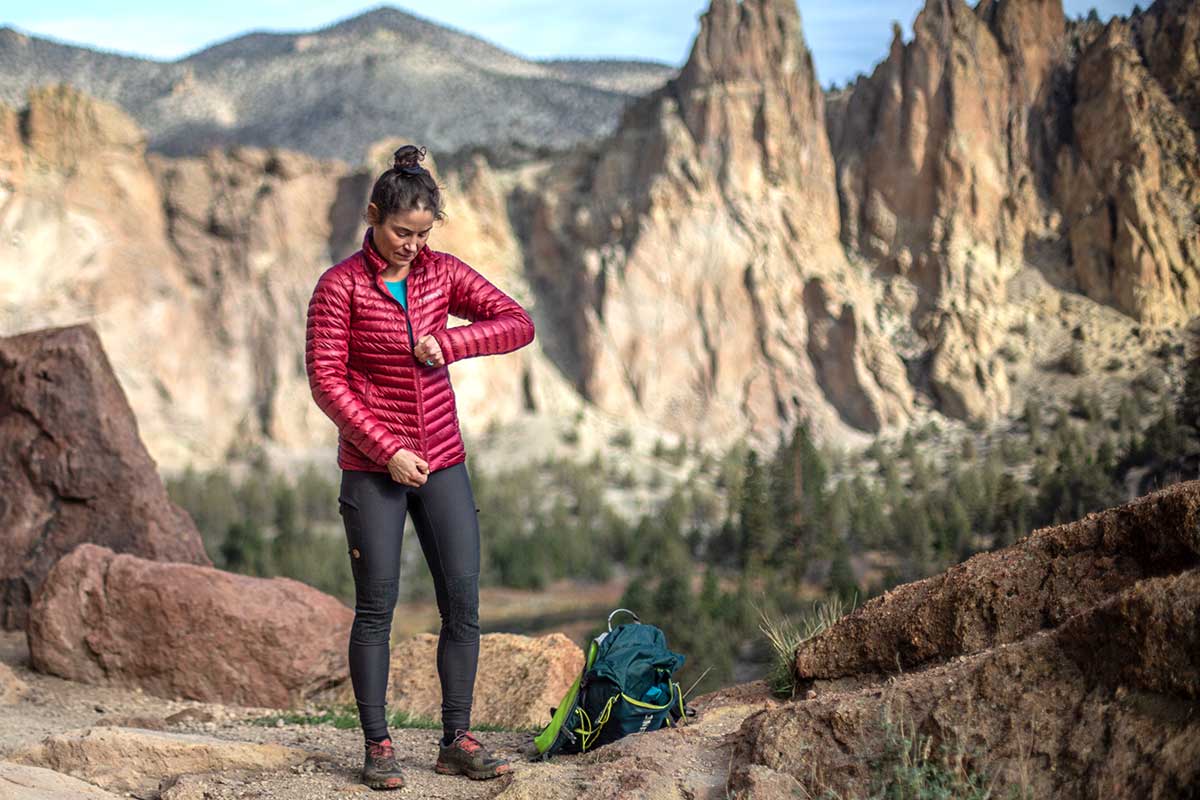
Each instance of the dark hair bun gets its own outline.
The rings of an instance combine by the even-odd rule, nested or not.
[[[379,175],[371,192],[370,205],[375,205],[375,212],[381,222],[394,212],[415,209],[427,209],[433,212],[435,220],[442,220],[444,216],[440,189],[431,172],[419,163],[426,156],[426,148],[413,145],[406,145],[394,151],[394,165]]]
[[[395,151],[394,156],[395,161],[392,169],[399,170],[403,170],[407,172],[424,171],[424,168],[420,167],[419,162],[426,156],[426,148],[412,145],[406,145]]]

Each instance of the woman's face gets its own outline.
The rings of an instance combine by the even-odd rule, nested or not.
[[[374,243],[379,252],[391,266],[402,267],[410,265],[416,255],[425,244],[431,231],[434,220],[433,212],[427,209],[414,209],[392,212],[383,220],[379,219],[378,208],[371,203],[368,207],[368,220],[372,226]]]

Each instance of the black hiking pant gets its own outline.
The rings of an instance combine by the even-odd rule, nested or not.
[[[406,514],[411,513],[420,544],[432,575],[441,622],[436,661],[442,692],[442,721],[445,735],[468,729],[479,653],[478,582],[480,567],[480,539],[477,512],[465,462],[430,473],[423,487],[407,486],[393,481],[388,473],[343,470],[338,507],[343,517],[356,593],[355,615],[349,638],[349,670],[365,738],[378,740],[388,736],[385,701],[389,672],[391,623],[399,592],[400,559]]]

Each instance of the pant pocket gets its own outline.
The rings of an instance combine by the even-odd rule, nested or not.
[[[348,553],[350,557],[352,568],[357,570],[362,558],[362,528],[360,511],[353,502],[343,497],[339,497],[339,512],[343,519]]]

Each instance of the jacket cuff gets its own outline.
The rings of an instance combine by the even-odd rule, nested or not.
[[[379,452],[382,456],[381,464],[386,467],[395,454],[404,448],[402,443],[398,441],[394,441],[381,448]]]
[[[452,343],[452,339],[449,329],[441,329],[432,334],[440,347],[446,366],[459,359],[454,350]]]

